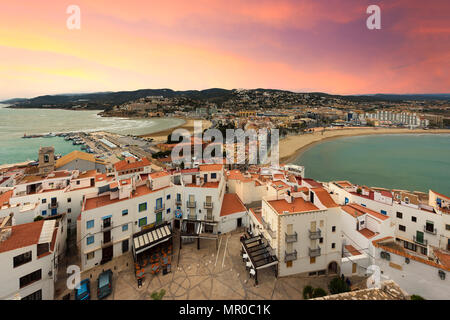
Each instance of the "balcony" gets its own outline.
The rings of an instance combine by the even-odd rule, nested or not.
[[[108,247],[112,245],[113,245],[113,237],[111,237],[109,241],[102,240],[101,243],[102,248]]]
[[[211,202],[204,202],[204,209],[213,209],[213,203]]]
[[[293,252],[289,253],[286,250],[285,255],[285,262],[287,262],[297,260],[297,252],[295,249]]]
[[[265,219],[261,217],[263,226],[264,228],[272,239],[276,239],[276,232],[272,230],[270,225],[264,220]]]
[[[297,237],[297,232],[296,232],[292,234],[289,234],[285,233],[285,239],[286,243],[290,243],[297,242],[298,236]]]
[[[101,227],[102,232],[104,232],[112,229],[113,225],[112,221],[108,223],[103,223],[103,225]]]
[[[180,199],[176,199],[175,202],[175,204],[181,206],[182,204],[182,200]]]
[[[321,255],[321,248],[319,247],[315,248],[317,249],[313,249],[309,248],[309,256],[312,257],[316,257]]]
[[[161,207],[156,206],[154,210],[155,213],[159,213],[163,211],[164,211],[165,207],[165,203],[164,205],[163,203]]]
[[[187,217],[188,220],[197,220],[197,215],[196,214],[192,215],[190,213]]]
[[[214,221],[214,217],[211,213],[211,215],[206,215],[205,218],[207,221]]]
[[[58,203],[57,202],[55,203],[49,203],[48,205],[48,209],[54,209],[58,208]]]
[[[196,201],[187,201],[187,208],[196,208]]]
[[[413,240],[414,242],[419,244],[424,245],[426,246],[428,243],[428,241],[427,240],[422,238],[423,239],[419,239],[415,236],[413,236]]]
[[[433,228],[427,228],[426,224],[423,228],[423,231],[430,234],[435,235],[437,234],[437,229],[432,227]]]
[[[313,231],[309,230],[309,238],[312,240],[320,239],[322,237],[321,234],[321,230],[319,229],[316,230],[318,231]]]

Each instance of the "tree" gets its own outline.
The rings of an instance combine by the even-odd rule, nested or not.
[[[327,295],[327,293],[324,289],[319,287],[320,288],[316,288],[313,290],[312,297],[315,298],[322,297]]]
[[[355,191],[359,194],[363,193],[362,192],[362,189],[361,188],[357,188],[357,191]]]
[[[425,299],[419,295],[414,294],[412,295],[411,295],[410,299],[413,300],[427,300]]]
[[[162,300],[162,299],[166,292],[164,289],[160,289],[162,290],[158,292],[156,291],[155,291],[151,294],[151,298],[154,300]]]
[[[334,277],[330,282],[328,287],[331,294],[337,294],[350,291],[350,287],[349,286],[345,281],[344,279],[338,277]]]
[[[304,287],[303,292],[303,298],[305,299],[309,299],[311,298],[313,294],[313,290],[314,290],[312,286],[308,285]]]
[[[39,221],[45,219],[41,216],[38,216],[34,218],[34,221]]]

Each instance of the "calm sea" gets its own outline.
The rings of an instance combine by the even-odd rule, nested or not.
[[[97,115],[98,111],[81,111],[38,109],[13,109],[5,108],[7,105],[0,105],[0,164],[20,162],[30,160],[36,160],[39,147],[53,145],[57,154],[66,154],[74,150],[78,150],[80,146],[75,146],[59,137],[23,139],[21,137],[25,134],[41,134],[78,131],[82,131],[89,132],[102,130],[117,133],[126,134],[143,134],[155,132],[183,124],[183,120],[175,118],[163,118],[141,119],[135,120],[120,118],[104,118]]]
[[[295,163],[305,166],[306,176],[322,181],[341,180],[348,180],[354,183],[377,187],[395,188],[428,192],[428,188],[450,196],[450,134],[411,134],[395,135],[381,135],[345,137],[320,143],[307,150],[296,159]]]

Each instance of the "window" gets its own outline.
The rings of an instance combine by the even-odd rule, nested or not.
[[[46,199],[42,199],[42,204],[45,204],[46,203]]]
[[[336,226],[332,226],[332,232],[335,232],[336,230]]]
[[[410,198],[406,197],[405,196],[404,201],[406,204],[409,204],[409,199]]]
[[[156,209],[161,209],[162,207],[162,198],[158,198],[157,200],[156,198]]]
[[[450,224],[446,224],[446,230],[450,230]]]
[[[42,213],[43,217],[44,216],[47,214],[47,210],[43,210]]]
[[[404,241],[404,248],[414,251],[416,251],[416,247],[418,247],[414,244],[406,241]]]
[[[216,179],[217,177],[217,173],[211,173],[211,179]]]
[[[68,219],[68,223],[70,224],[71,223],[71,219]]]
[[[362,203],[360,204],[364,207],[366,207],[366,205]]]
[[[411,221],[413,222],[417,222],[417,220],[415,216],[411,216]]]
[[[128,230],[128,224],[122,226],[122,231],[124,232]]]
[[[387,212],[384,210],[380,210],[381,214],[386,215],[387,215]]]
[[[402,219],[402,215],[403,217],[402,212],[397,212],[396,215],[397,218]]]
[[[331,247],[333,248],[331,249],[335,249],[335,243],[332,243]]]
[[[168,214],[172,211],[171,210],[169,207],[166,211],[167,215]]]
[[[26,263],[30,262],[32,259],[32,251],[28,251],[13,258],[13,267],[15,268]]]
[[[87,229],[93,228],[94,226],[94,220],[89,220],[91,221],[87,221],[86,226]]]
[[[319,243],[323,243],[323,238],[322,236],[319,240]]]
[[[123,241],[122,242],[122,253],[128,252],[129,248],[129,243],[128,239]]]
[[[40,269],[38,270],[20,278],[19,281],[20,288],[22,288],[28,285],[33,282],[40,280],[42,277],[42,270]]]
[[[86,241],[87,245],[89,245],[93,243],[94,243],[94,236],[91,236],[87,237]]]
[[[292,261],[288,261],[287,263],[286,261],[286,267],[288,268],[292,267],[293,263],[292,265]]]
[[[42,300],[42,291],[41,289],[29,295],[22,298],[21,300]]]
[[[78,185],[80,185],[80,180],[77,180],[76,183]]]
[[[91,252],[86,255],[87,260],[90,260],[94,258],[95,256],[95,251]]]
[[[68,213],[71,213],[71,208],[68,208],[67,212],[68,210]]]
[[[146,217],[139,219],[138,226],[139,224],[139,228],[140,227],[147,225],[147,217]]]
[[[316,258],[314,257],[310,257],[310,264],[314,264],[316,262]]]
[[[399,230],[405,232],[406,232],[406,227],[402,225],[399,225]]]
[[[71,203],[71,198],[68,198],[67,201],[69,203]]]
[[[144,203],[139,204],[138,209],[139,212],[146,211],[147,209],[147,204],[146,202]]]
[[[168,200],[172,197],[171,196],[169,193],[166,197],[167,201]]]
[[[421,254],[426,255],[427,255],[427,248],[425,247],[420,247],[420,250]]]
[[[124,210],[122,210],[122,216],[124,216],[128,215],[128,210],[126,209]]]

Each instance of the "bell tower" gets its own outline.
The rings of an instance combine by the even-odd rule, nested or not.
[[[39,165],[38,163],[39,174],[45,175],[50,173],[55,170],[55,166],[54,147],[40,147],[39,152],[39,161],[38,159]]]

